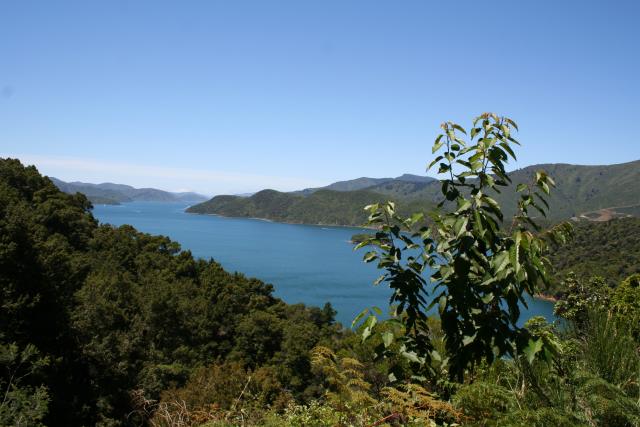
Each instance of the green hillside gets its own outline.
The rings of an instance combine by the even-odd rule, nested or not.
[[[544,164],[532,166],[510,173],[515,185],[529,180],[538,169],[545,169],[555,181],[557,186],[550,199],[551,213],[550,218],[559,220],[576,216],[592,211],[608,208],[622,208],[640,205],[640,160],[627,163],[602,166],[584,166],[564,164]],[[514,192],[506,191],[496,199],[508,208],[515,204],[511,201]]]
[[[366,223],[367,215],[363,208],[368,204],[385,201],[389,199],[387,195],[365,190],[361,190],[345,192],[328,190],[319,190],[307,196],[296,194],[279,192],[274,190],[263,190],[249,197],[229,196],[217,196],[206,202],[190,207],[186,212],[205,214],[214,214],[233,217],[263,218],[283,222],[334,225],[351,225],[358,226]],[[404,203],[404,209],[426,209],[433,206],[427,203]]]
[[[440,201],[442,196],[440,183],[437,181],[424,181],[420,182],[400,180],[386,182],[367,188],[367,190],[372,191],[397,199],[416,200],[427,200],[436,203]]]
[[[367,219],[363,209],[366,205],[387,200],[394,200],[402,213],[430,209],[442,199],[440,182],[424,177],[404,175],[393,179],[383,178],[365,189],[346,191],[349,187],[374,182],[372,178],[363,178],[335,183],[323,189],[310,189],[292,193],[285,193],[272,190],[264,190],[250,197],[226,196],[217,196],[208,201],[189,208],[188,213],[215,214],[234,217],[256,217],[279,221],[298,223],[346,225],[361,225]],[[602,217],[606,219],[617,216],[639,215],[640,208],[640,161],[606,166],[580,166],[564,164],[546,164],[529,166],[509,173],[514,182],[511,187],[494,196],[503,208],[506,216],[512,216],[515,210],[517,196],[514,190],[517,184],[529,182],[537,170],[544,169],[553,177],[558,186],[549,199],[550,209],[549,221],[557,221],[585,214],[591,217]],[[340,192],[329,188],[341,188]]]
[[[628,163],[602,166],[587,166],[563,164],[544,164],[534,165],[514,171],[509,174],[513,181],[512,186],[493,196],[500,204],[507,216],[513,215],[517,196],[513,190],[519,183],[529,183],[537,170],[545,170],[555,181],[557,186],[549,200],[550,207],[549,220],[561,220],[599,210],[611,208],[613,214],[637,216],[640,209],[640,160]],[[441,191],[439,181],[424,184],[396,182],[378,184],[368,189],[402,199],[415,199],[433,201],[441,201]],[[600,216],[596,212],[594,216]]]
[[[623,218],[603,222],[583,221],[577,222],[574,226],[575,235],[570,244],[556,249],[550,258],[555,270],[554,274],[553,287],[549,293],[561,293],[560,281],[564,279],[569,272],[574,272],[578,279],[588,279],[593,276],[601,276],[609,286],[614,286],[630,275],[640,272],[640,218]]]
[[[354,191],[366,189],[373,189],[378,186],[385,184],[393,184],[394,182],[405,183],[424,183],[433,182],[436,180],[432,177],[410,174],[404,174],[395,178],[378,178],[362,177],[350,180],[341,181],[335,182],[324,187],[314,188],[308,188],[300,191],[292,192],[296,194],[308,195],[320,190],[347,191]]]

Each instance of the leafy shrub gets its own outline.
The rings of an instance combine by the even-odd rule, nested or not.
[[[0,370],[2,374],[0,378],[0,395],[2,399],[0,403],[0,425],[20,427],[36,427],[45,426],[42,422],[48,410],[49,395],[46,385],[31,385],[40,382],[36,379],[49,362],[48,358],[43,358],[33,345],[28,345],[21,350],[15,343],[5,344],[0,343]]]
[[[517,405],[513,395],[505,388],[497,384],[478,381],[473,383],[461,386],[453,398],[454,406],[462,411],[465,418],[471,422],[480,423],[477,425],[495,425],[496,420],[500,419],[503,415],[517,408]]]
[[[639,343],[640,341],[640,274],[635,274],[623,280],[619,286],[614,289],[611,296],[611,308],[613,312],[625,318],[630,328],[630,331]]]
[[[601,378],[588,376],[579,379],[578,386],[578,397],[579,405],[590,424],[608,427],[635,427],[640,425],[640,405],[638,401],[630,398],[619,388],[607,382]]]
[[[582,357],[588,369],[606,381],[623,389],[633,390],[637,395],[640,379],[640,356],[638,344],[630,333],[628,319],[605,312],[592,311],[589,315],[582,338]]]

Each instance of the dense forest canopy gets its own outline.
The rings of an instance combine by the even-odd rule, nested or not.
[[[0,281],[1,288],[0,340],[5,368],[1,384],[3,393],[10,392],[2,405],[2,421],[16,420],[20,412],[34,410],[33,419],[25,425],[41,420],[45,425],[110,425],[124,422],[125,416],[133,410],[131,393],[137,390],[149,399],[158,399],[164,390],[183,384],[196,369],[216,363],[238,363],[239,369],[264,370],[273,390],[297,398],[317,396],[317,381],[310,372],[309,352],[316,344],[329,344],[344,334],[333,321],[334,312],[328,304],[324,309],[286,304],[272,296],[272,287],[238,273],[228,273],[213,261],[198,260],[166,237],[143,234],[128,226],[116,228],[98,224],[90,212],[91,205],[82,194],[68,195],[58,190],[50,180],[39,175],[34,167],[23,167],[18,160],[2,159],[0,165]],[[34,369],[19,362],[29,352]]]
[[[602,277],[608,286],[613,287],[629,276],[640,273],[640,218],[630,217],[601,221],[579,221],[574,224],[574,236],[570,245],[558,247],[551,255],[550,259],[554,267],[554,279],[549,292],[557,294],[564,292],[560,282],[572,271],[579,279],[584,280],[594,276]]]

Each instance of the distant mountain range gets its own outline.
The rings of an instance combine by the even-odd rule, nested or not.
[[[90,201],[95,204],[116,204],[137,201],[176,202],[182,202],[189,203],[206,201],[208,197],[203,195],[191,192],[169,192],[152,188],[135,188],[128,185],[108,183],[97,184],[78,182],[65,182],[56,178],[50,177],[53,183],[63,192],[73,194],[77,192],[85,194]]]
[[[288,193],[271,190],[263,190],[249,197],[229,196],[217,196],[205,202],[190,207],[187,211],[192,213],[209,214],[237,217],[254,217],[286,222],[337,225],[362,225],[366,220],[366,214],[363,210],[364,206],[371,203],[392,200],[396,202],[401,213],[430,210],[442,199],[440,182],[429,177],[406,174],[396,178],[358,178],[353,180],[337,182],[321,188],[314,188]],[[517,196],[513,190],[517,184],[529,181],[537,170],[544,169],[554,178],[557,186],[550,199],[551,210],[549,220],[554,221],[575,217],[599,220],[622,216],[640,216],[640,160],[627,163],[602,166],[585,166],[565,164],[547,164],[533,165],[510,173],[514,187],[493,195],[502,206],[505,215],[512,215],[515,210]]]

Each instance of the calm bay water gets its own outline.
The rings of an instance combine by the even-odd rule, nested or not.
[[[386,309],[391,291],[383,285],[375,287],[371,284],[380,274],[374,265],[362,263],[362,251],[354,252],[349,241],[352,235],[363,230],[358,228],[284,224],[252,219],[226,218],[217,216],[188,214],[184,212],[186,204],[143,202],[136,202],[119,205],[96,205],[93,213],[100,222],[116,225],[130,224],[142,232],[165,235],[180,243],[183,249],[188,249],[197,257],[212,258],[229,271],[238,271],[274,285],[275,295],[288,302],[320,306],[329,301],[338,312],[337,319],[348,326],[353,318],[364,308],[374,306]],[[524,319],[534,315],[542,315],[550,320],[554,316],[552,303],[540,300],[532,300],[523,315]]]

